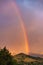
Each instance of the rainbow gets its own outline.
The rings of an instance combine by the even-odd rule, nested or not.
[[[27,36],[25,27],[24,22],[22,18],[18,7],[17,8],[17,4],[15,2],[13,3],[12,1],[12,4],[16,12],[16,14],[18,17],[20,24],[21,25],[24,36],[25,44],[25,50],[26,54],[29,54],[29,50],[30,52],[29,48]]]

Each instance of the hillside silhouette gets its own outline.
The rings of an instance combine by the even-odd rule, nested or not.
[[[2,48],[4,49],[0,49],[0,65],[43,65],[43,58],[37,57],[32,56],[24,54],[25,53],[22,53],[12,56],[10,52],[5,48],[7,47]]]

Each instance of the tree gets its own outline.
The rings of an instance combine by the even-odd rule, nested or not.
[[[5,46],[4,48],[0,50],[0,65],[17,65],[16,60],[13,60],[13,56],[12,56],[10,52],[9,54],[9,52],[6,48]]]

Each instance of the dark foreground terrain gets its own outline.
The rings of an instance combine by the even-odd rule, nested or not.
[[[5,46],[3,49],[0,49],[0,65],[43,65],[43,58],[37,57],[32,56],[21,53],[16,55],[12,56],[6,48]]]

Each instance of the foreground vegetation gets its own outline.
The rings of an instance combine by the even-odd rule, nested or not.
[[[12,54],[10,53],[9,52],[6,48],[5,46],[3,49],[0,49],[0,65],[43,65],[43,59],[38,57],[38,58],[26,55],[27,54],[22,54],[22,53],[14,56],[10,55]]]

